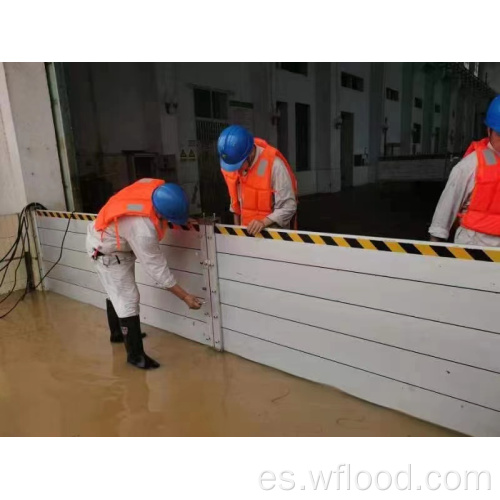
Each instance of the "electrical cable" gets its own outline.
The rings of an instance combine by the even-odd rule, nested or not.
[[[0,263],[8,261],[0,270],[0,272],[5,271],[3,276],[0,282],[0,286],[2,286],[10,266],[17,258],[19,261],[16,267],[14,275],[14,284],[4,298],[0,300],[0,304],[7,300],[14,292],[17,284],[17,278],[18,270],[25,254],[26,248],[31,255],[30,228],[30,217],[33,211],[38,209],[47,210],[44,206],[38,203],[31,203],[26,205],[18,216],[18,229],[15,241],[5,255],[0,259]],[[37,288],[62,258],[64,243],[70,224],[72,217],[75,212],[73,211],[69,219],[61,245],[60,255],[57,261],[41,279],[40,281],[33,289]],[[26,280],[26,284],[23,292],[13,306],[6,312],[0,316],[0,320],[4,318],[14,310],[30,291],[29,286],[29,280],[27,275]],[[16,257],[17,250],[21,242],[22,248],[22,253],[21,257]]]
[[[40,281],[34,288],[38,288],[42,283],[48,275],[55,267],[60,261],[62,257],[64,248],[64,244],[67,234],[68,233],[71,221],[75,212],[74,210],[70,215],[63,237],[60,249],[60,253],[58,258],[56,261],[43,277],[42,277]]]

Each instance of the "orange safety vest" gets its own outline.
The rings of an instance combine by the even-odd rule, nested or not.
[[[292,169],[283,155],[275,148],[271,146],[265,141],[258,138],[254,138],[254,145],[263,148],[263,150],[254,165],[243,174],[239,171],[229,172],[222,170],[229,192],[231,200],[231,206],[234,213],[241,216],[241,222],[243,226],[247,226],[253,219],[263,219],[273,212],[273,197],[274,191],[272,185],[272,167],[276,157],[282,160],[286,167],[291,179],[295,195],[297,196],[297,181]],[[240,206],[238,191],[238,185],[240,185],[241,192],[242,206]]]
[[[114,223],[118,250],[120,249],[120,242],[117,223],[119,218],[125,216],[133,216],[148,217],[155,226],[160,242],[164,237],[168,222],[157,215],[152,203],[152,195],[155,189],[166,182],[162,180],[145,178],[137,181],[121,190],[116,194],[112,196],[100,211],[96,219],[94,227],[97,231],[101,231],[101,239],[102,233],[110,224]]]
[[[500,156],[493,150],[488,147],[489,141],[487,138],[470,145],[467,151],[473,147],[472,151],[476,151],[478,160],[475,177],[475,185],[471,196],[471,200],[466,212],[461,217],[461,225],[466,228],[478,232],[496,236],[500,236]]]

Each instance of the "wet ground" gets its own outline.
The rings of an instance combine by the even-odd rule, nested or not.
[[[299,204],[299,227],[304,230],[370,236],[424,240],[429,240],[428,230],[438,201],[444,186],[442,182],[424,182],[387,182],[362,186],[331,194],[324,194],[301,197]]]
[[[145,343],[147,352],[163,364],[160,369],[150,372],[141,371],[126,364],[123,345],[109,345],[105,311],[52,293],[33,293],[6,320],[0,320],[0,436],[450,436],[456,433],[354,398],[332,388],[300,379],[227,353],[221,354],[209,348],[148,326],[143,327],[148,334]]]

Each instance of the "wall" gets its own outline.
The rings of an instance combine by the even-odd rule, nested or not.
[[[70,105],[79,176],[96,177],[110,185],[107,196],[120,189],[129,183],[128,165],[124,151],[141,151],[162,154],[162,146],[159,107],[155,68],[152,63],[65,63],[68,96]]]
[[[44,63],[0,63],[0,257],[6,256],[16,238],[18,229],[18,213],[30,202],[38,202],[54,208],[65,208],[65,203],[52,117]],[[26,285],[26,272],[22,244],[20,243],[15,253],[8,256],[15,259],[7,270],[0,271],[0,295],[11,290],[23,289]],[[33,241],[30,235],[30,241],[34,267],[34,277],[38,279]],[[26,253],[30,247],[25,247]]]
[[[385,75],[384,94],[383,98],[385,101],[385,116],[387,120],[388,129],[387,134],[387,143],[395,143],[399,144],[401,140],[401,103],[403,95],[402,94],[402,63],[385,63]],[[388,100],[385,96],[386,88],[388,87],[399,92],[399,101]],[[394,154],[399,154],[399,148],[394,150]]]
[[[22,248],[22,244],[19,244],[18,248],[15,254],[9,253],[15,259],[6,272],[0,270],[0,296],[12,290],[16,290],[23,289],[26,284],[26,270]],[[18,229],[18,219],[17,215],[0,215],[0,256],[6,255],[15,241]],[[4,303],[2,310],[7,307]],[[18,267],[17,274],[16,274],[16,267]]]
[[[489,63],[480,63],[484,66],[481,69],[481,73],[483,73],[486,79],[488,84],[500,95],[500,65],[497,63]]]
[[[27,203],[26,195],[15,131],[9,94],[8,90],[4,64],[0,62],[0,215],[11,214],[15,213],[21,210]]]
[[[0,67],[0,174],[0,214],[11,214],[19,211],[29,202],[37,201],[53,208],[61,209],[65,207],[64,195],[55,136],[44,63],[2,63]]]
[[[84,154],[100,151],[106,154],[121,154],[123,150],[142,150],[160,152],[161,146],[158,130],[158,100],[156,90],[155,74],[153,65],[148,63],[68,63],[67,67],[69,94],[74,122],[79,125],[75,129],[75,140],[78,151]]]
[[[43,204],[58,209],[65,209],[64,194],[60,170],[56,139],[55,135],[44,63],[5,63],[4,65],[16,137],[26,194],[26,198],[28,202],[38,201]]]

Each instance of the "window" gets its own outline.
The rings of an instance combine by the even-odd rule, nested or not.
[[[278,102],[277,107],[279,114],[277,126],[278,144],[277,142],[278,149],[286,158],[288,155],[288,104],[285,102]]]
[[[364,158],[362,154],[356,154],[358,155],[354,155],[354,166],[363,166],[364,164]]]
[[[414,100],[414,104],[415,108],[422,109],[423,105],[423,102],[421,98],[415,98]]]
[[[354,75],[348,73],[342,72],[341,75],[341,86],[352,89],[358,91],[363,92],[364,88],[364,82],[363,78],[358,77]]]
[[[307,66],[308,62],[281,62],[283,63],[279,63],[279,67],[284,70],[295,73],[300,74],[307,76],[307,71],[308,67]]]
[[[201,89],[194,89],[195,112],[195,116],[199,118],[209,118],[221,120],[226,120],[228,115],[228,103],[227,94],[220,92]]]
[[[478,77],[479,75],[479,62],[474,62],[473,65],[473,72],[475,77]]]
[[[386,90],[386,99],[389,100],[395,101],[399,101],[399,93],[398,91],[387,87]]]
[[[295,105],[296,142],[296,170],[299,171],[310,170],[310,106],[305,104],[297,103]]]
[[[212,115],[211,110],[211,100],[210,91],[198,89],[194,89],[195,109],[195,116],[203,118],[211,118]]]
[[[469,69],[470,67],[470,63],[468,62],[464,62],[463,64],[466,69]]]
[[[227,108],[228,110],[227,94],[219,92],[212,92],[212,102],[213,118],[223,120],[227,119]]]
[[[413,125],[413,141],[411,141],[415,144],[420,144],[421,140],[421,124],[415,123]]]
[[[441,112],[441,108],[440,104],[435,104],[435,113],[439,113]]]

